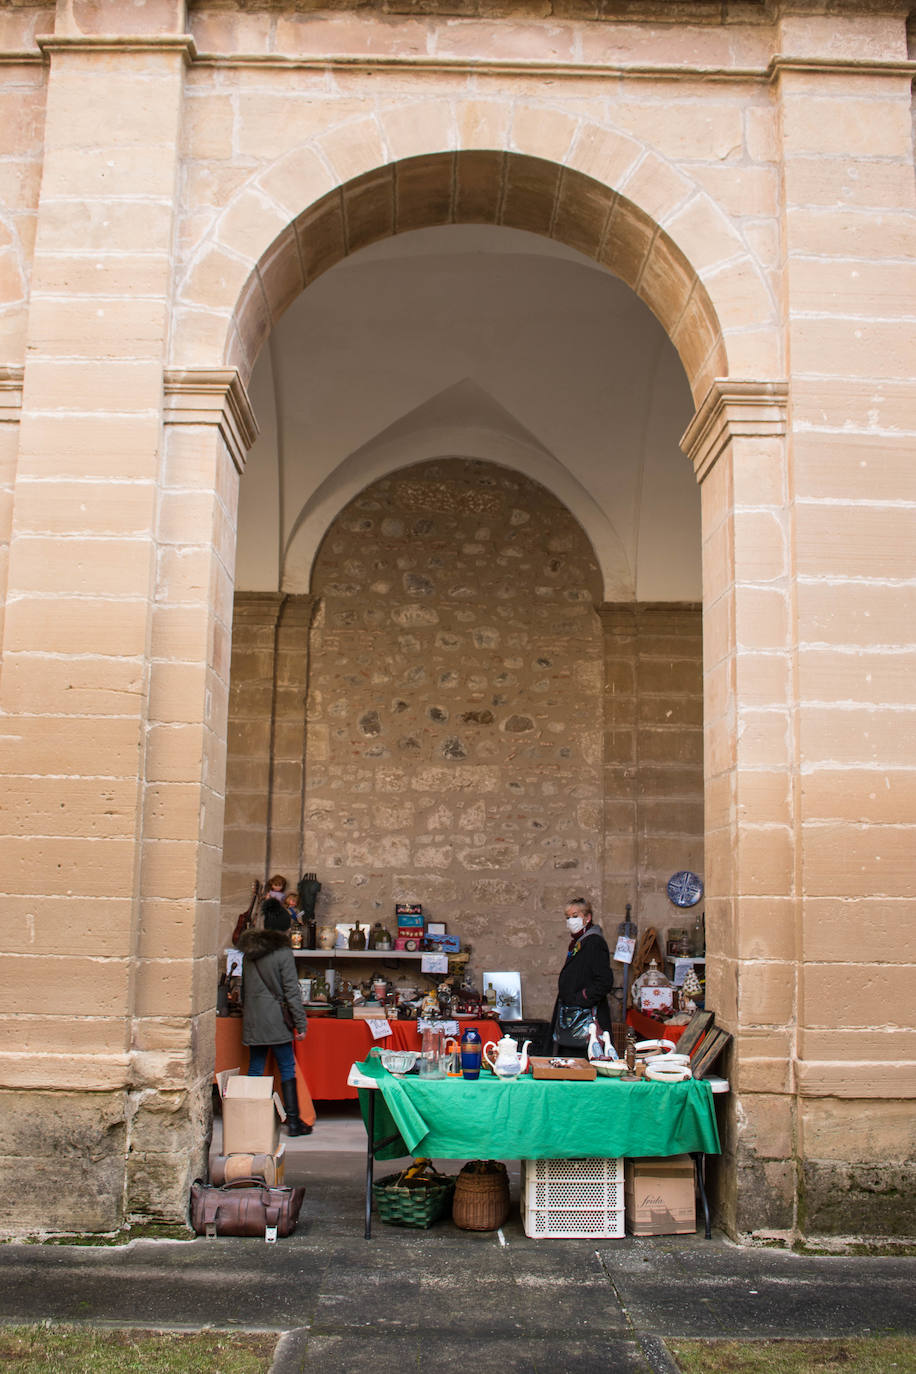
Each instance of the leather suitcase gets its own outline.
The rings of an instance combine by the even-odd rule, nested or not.
[[[268,1242],[287,1236],[295,1229],[304,1196],[304,1188],[268,1187],[259,1178],[238,1179],[222,1188],[209,1185],[198,1179],[191,1186],[190,1215],[191,1226],[197,1234],[215,1238],[225,1236],[262,1238]]]

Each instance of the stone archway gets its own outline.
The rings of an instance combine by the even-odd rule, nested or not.
[[[742,773],[736,680],[740,644],[735,632],[735,607],[754,602],[755,591],[741,589],[737,559],[735,506],[766,504],[764,522],[786,546],[787,512],[772,496],[781,489],[784,391],[766,375],[779,363],[772,302],[737,234],[713,232],[701,193],[687,201],[693,208],[681,228],[705,267],[699,271],[667,230],[628,197],[573,167],[515,152],[472,149],[449,153],[430,153],[361,171],[298,213],[254,258],[251,244],[265,235],[265,216],[243,230],[240,206],[218,229],[221,245],[203,249],[185,277],[181,298],[191,303],[211,264],[207,254],[224,253],[235,234],[236,297],[221,291],[221,308],[195,317],[195,329],[223,338],[226,379],[245,379],[273,322],[309,283],[352,250],[405,228],[466,220],[532,229],[591,253],[631,286],[662,322],[679,353],[700,410],[684,441],[703,485],[705,709],[706,838],[710,879],[707,913],[711,945],[720,952],[709,966],[709,992],[726,1027],[739,1028],[739,984],[746,953],[737,934],[742,917],[740,856],[773,847],[773,822],[745,816],[739,832],[733,802]],[[754,1194],[753,1208],[776,1217],[795,1207],[789,1184],[793,1164],[781,1153]],[[765,1094],[772,1079],[774,1037],[748,1039],[742,1047],[742,1077],[750,1094]],[[723,1212],[735,1229],[743,1229],[733,1185],[743,1148],[738,1131],[728,1142]],[[758,630],[753,648],[788,663],[789,647],[784,620]],[[603,621],[614,662],[633,645],[632,628],[613,613]],[[747,383],[726,380],[737,359],[764,366],[764,379]],[[795,980],[794,967],[781,934],[770,973]],[[767,591],[785,600],[787,569],[775,566]],[[756,1108],[773,1113],[772,1094],[741,1103],[744,1121]],[[772,868],[773,896],[788,905],[781,869]],[[296,622],[307,623],[313,602],[297,597]],[[194,391],[194,368],[177,377],[178,391]],[[703,278],[724,289],[720,311]],[[794,843],[790,812],[778,839]],[[744,579],[752,585],[757,577],[751,552]],[[173,340],[176,350],[186,340],[180,318]],[[775,1108],[793,1112],[791,1096],[783,1094]],[[736,461],[743,453],[749,460],[736,481]],[[736,309],[735,281],[741,282],[742,308]],[[748,754],[750,770],[761,767],[759,756]],[[742,527],[757,543],[753,520]],[[679,212],[667,210],[672,229]],[[788,774],[789,759],[776,766]],[[292,601],[279,602],[288,615]],[[747,973],[749,987],[759,970]]]
[[[232,321],[232,358],[244,375],[262,345],[286,293],[296,294],[348,255],[380,239],[415,228],[476,222],[520,229],[551,237],[595,259],[637,292],[661,322],[678,351],[697,400],[705,394],[714,377],[726,374],[727,366],[720,325],[704,284],[675,241],[643,210],[626,197],[581,172],[541,158],[484,150],[430,154],[390,164],[354,178],[302,212],[272,245],[249,280]]]

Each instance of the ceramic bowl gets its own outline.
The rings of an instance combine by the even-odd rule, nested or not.
[[[415,1051],[382,1049],[380,1055],[381,1062],[384,1068],[393,1074],[404,1074],[410,1071],[416,1062],[419,1054]]]
[[[625,1060],[593,1060],[592,1062],[599,1075],[611,1077],[616,1077],[622,1074],[626,1071],[626,1064]]]

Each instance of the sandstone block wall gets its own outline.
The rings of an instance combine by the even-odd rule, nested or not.
[[[327,266],[383,233],[475,218],[549,234],[607,264],[653,308],[680,353],[699,411],[686,442],[703,485],[705,806],[711,987],[719,1016],[736,1034],[723,1198],[730,1228],[790,1235],[840,1228],[887,1231],[912,1168],[905,1112],[913,1096],[912,653],[912,280],[916,218],[906,4],[806,3],[615,7],[615,13],[490,14],[307,12],[299,6],[61,3],[0,7],[0,582],[5,595],[0,693],[2,796],[0,937],[11,990],[0,1016],[0,1082],[13,1120],[79,1090],[69,1116],[98,1169],[91,1198],[74,1172],[72,1223],[105,1225],[125,1208],[179,1215],[187,1192],[187,1125],[196,1133],[209,1075],[219,907],[237,478],[254,430],[242,386],[275,318]],[[609,812],[598,821],[578,798],[571,831],[551,801],[550,824],[610,906],[633,871],[650,906],[648,874],[670,867],[671,845],[653,845],[648,797],[612,791],[666,729],[693,750],[697,725],[653,720],[665,694],[627,673],[641,657],[600,626],[593,599],[584,606],[596,682],[569,684],[570,701],[599,702],[604,671],[636,684],[602,716],[603,746],[571,745]],[[230,821],[228,854],[241,873],[262,818],[290,863],[303,835],[374,891],[381,826],[362,850],[302,815],[298,684],[314,674],[278,614],[266,798],[252,781]],[[392,653],[390,683],[342,683],[315,703],[331,764],[362,784],[390,763],[369,753],[403,667]],[[508,735],[535,733],[461,721],[444,706],[422,768],[495,769],[494,796],[508,776]],[[429,801],[392,857],[397,871],[449,881],[458,844]],[[330,705],[344,687],[368,693],[354,735],[336,736]],[[255,759],[264,718],[239,699],[239,758]],[[313,623],[353,658],[352,626]],[[512,882],[526,852],[517,831],[503,838]],[[670,797],[697,806],[672,764]],[[491,760],[472,752],[489,730],[500,746]],[[454,736],[467,758],[432,758]],[[346,608],[327,583],[321,615]],[[524,660],[525,686],[536,718],[534,669]],[[417,583],[400,604],[429,610]],[[359,830],[364,792],[347,793]],[[1,1148],[26,1150],[19,1124]],[[432,626],[398,626],[424,644]]]

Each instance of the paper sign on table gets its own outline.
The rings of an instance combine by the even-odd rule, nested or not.
[[[421,971],[424,973],[448,973],[448,959],[447,955],[439,954],[424,954],[421,959]]]
[[[418,1031],[422,1034],[423,1031],[428,1029],[440,1031],[446,1036],[458,1036],[460,1029],[459,1024],[457,1020],[433,1020],[425,1018],[419,1018],[417,1024]]]
[[[613,957],[615,961],[627,964],[632,963],[635,950],[635,939],[623,936],[619,936],[617,940]]]
[[[374,1039],[380,1039],[391,1035],[392,1031],[389,1022],[383,1018],[367,1018],[365,1022],[369,1029]]]

